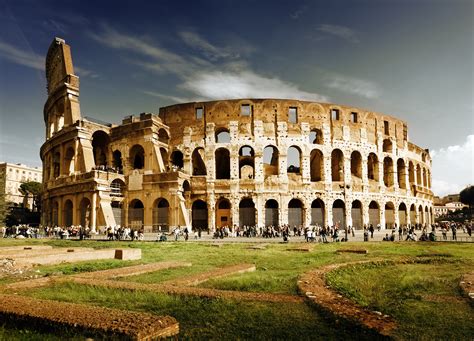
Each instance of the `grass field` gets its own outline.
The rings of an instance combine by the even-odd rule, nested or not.
[[[352,266],[338,269],[327,275],[332,287],[362,305],[395,317],[399,325],[393,337],[397,339],[433,339],[472,340],[474,336],[473,307],[459,294],[458,285],[460,275],[472,270],[474,263],[474,248],[472,244],[434,243],[385,243],[315,244],[311,252],[288,251],[296,245],[270,244],[263,250],[249,250],[249,244],[230,243],[217,247],[204,243],[158,243],[77,241],[35,241],[27,243],[44,243],[55,246],[114,247],[140,247],[144,255],[141,261],[125,262],[113,260],[39,267],[40,275],[61,274],[65,275],[159,261],[174,260],[192,262],[192,267],[170,269],[117,280],[144,283],[159,283],[233,264],[251,263],[256,265],[256,271],[202,282],[199,287],[252,292],[264,292],[297,295],[297,278],[304,272],[326,264],[366,260],[386,260],[382,263]],[[39,298],[97,305],[122,309],[172,315],[180,322],[180,339],[250,339],[254,340],[273,339],[297,340],[314,339],[328,340],[337,339],[371,339],[377,336],[355,327],[349,327],[345,322],[323,313],[305,303],[286,303],[252,302],[227,299],[209,299],[187,296],[173,296],[160,293],[103,288],[68,283],[30,290],[24,294]],[[57,336],[23,328],[19,329],[9,324],[0,326],[0,339],[22,339],[27,340],[64,339],[62,335]],[[335,253],[342,247],[367,248],[368,254]],[[17,240],[1,240],[0,246],[19,245]]]

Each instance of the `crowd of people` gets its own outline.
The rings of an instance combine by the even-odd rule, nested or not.
[[[305,242],[345,242],[356,236],[356,229],[352,226],[341,227],[339,222],[332,226],[322,226],[318,225],[309,227],[284,225],[263,227],[245,225],[241,227],[237,225],[217,227],[211,236],[216,239],[244,237],[242,238],[282,238],[284,242],[288,242],[291,237],[304,237]],[[456,241],[458,230],[471,237],[472,233],[473,222],[458,223],[454,222],[443,222],[434,224],[419,224],[398,226],[394,224],[392,228],[386,230],[382,241],[446,241],[450,239]],[[44,237],[62,239],[78,238],[82,240],[92,238],[93,233],[89,227],[77,226],[62,227],[58,226],[50,227],[32,227],[24,224],[10,227],[1,227],[2,238],[39,238]],[[145,240],[145,232],[143,228],[136,228],[117,226],[101,227],[95,234],[104,236],[108,240],[122,240],[141,241]],[[208,229],[196,228],[192,230],[187,227],[178,226],[168,231],[163,230],[159,225],[156,241],[167,241],[169,237],[178,241],[182,235],[186,242],[190,237],[196,240],[201,239],[203,231],[209,234]],[[362,232],[364,241],[374,240],[374,231],[381,231],[381,225],[368,224],[363,226]],[[440,240],[436,232],[441,232]]]

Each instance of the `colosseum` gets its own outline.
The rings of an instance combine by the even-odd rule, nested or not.
[[[111,124],[81,116],[79,97],[79,78],[75,75],[70,48],[62,39],[56,38],[50,46],[46,60],[46,70],[48,98],[44,107],[46,138],[40,152],[43,163],[44,184],[42,224],[52,226],[83,225],[95,230],[105,226],[125,226],[143,229],[147,232],[171,230],[175,226],[213,230],[223,226],[297,226],[326,225],[352,226],[360,230],[367,223],[390,229],[393,225],[428,224],[433,221],[431,182],[431,159],[428,151],[408,141],[408,128],[405,122],[390,116],[348,106],[287,99],[244,99],[186,103],[160,108],[158,114],[148,113],[125,117],[121,124]]]

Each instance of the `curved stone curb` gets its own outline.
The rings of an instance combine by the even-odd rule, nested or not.
[[[20,320],[32,325],[39,324],[45,328],[56,327],[65,327],[74,331],[99,334],[108,338],[124,338],[134,340],[148,340],[173,336],[179,334],[179,324],[175,318],[168,316],[159,316],[147,313],[140,313],[87,305],[38,299],[14,295],[0,295],[0,317],[15,320]]]
[[[325,278],[325,274],[340,267],[366,263],[374,263],[374,261],[362,261],[357,262],[338,264],[324,266],[318,269],[303,274],[298,282],[298,290],[309,300],[325,310],[337,316],[340,316],[354,323],[375,331],[384,336],[390,336],[391,332],[397,327],[395,320],[391,317],[378,312],[368,311],[361,307],[351,300],[342,296],[328,286]]]
[[[474,304],[474,271],[473,271],[462,276],[459,284],[462,294],[469,299],[469,301],[473,306]]]

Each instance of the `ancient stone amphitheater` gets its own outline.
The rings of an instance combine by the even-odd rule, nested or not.
[[[428,151],[409,142],[407,124],[396,118],[353,107],[286,99],[247,99],[186,103],[160,108],[158,114],[147,113],[126,117],[120,125],[110,124],[81,116],[79,101],[79,78],[75,75],[69,46],[57,37],[50,46],[46,61],[48,96],[44,109],[46,140],[41,148],[44,188],[42,225],[80,225],[96,228],[118,225],[144,229],[148,231],[169,230],[178,225],[211,230],[223,226],[283,226],[337,225],[362,228],[364,224],[380,225],[384,228],[408,224],[430,224],[433,218],[431,183],[431,159]]]

